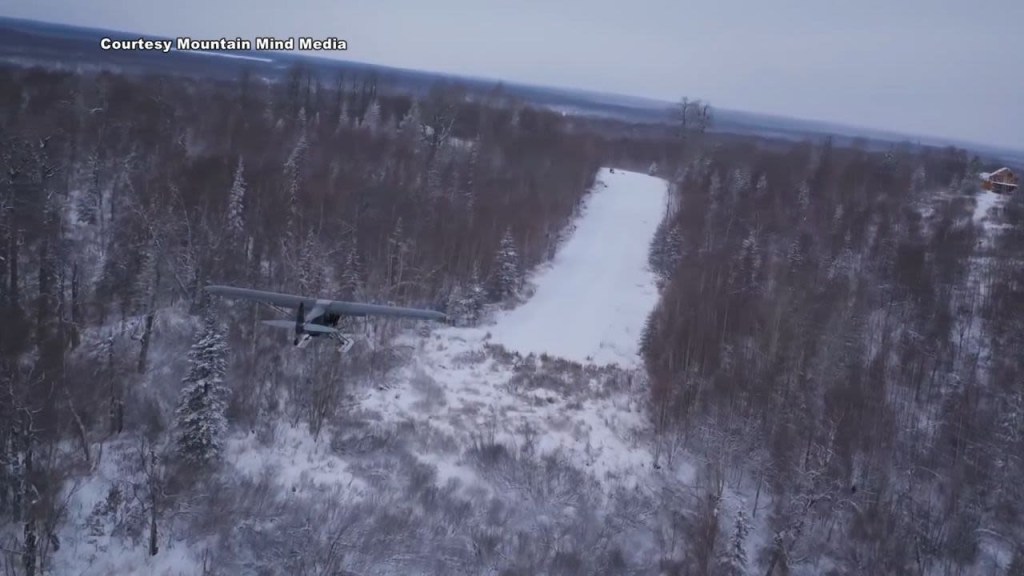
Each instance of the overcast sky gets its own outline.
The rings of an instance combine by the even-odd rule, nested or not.
[[[171,36],[336,36],[350,42],[345,58],[380,64],[673,100],[683,95],[706,99],[718,107],[830,121],[924,135],[941,136],[1024,149],[1024,0],[457,0],[253,0],[228,2],[211,0],[1,0],[0,15]]]

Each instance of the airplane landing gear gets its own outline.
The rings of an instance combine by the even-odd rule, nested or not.
[[[339,344],[338,353],[347,353],[353,346],[356,340],[350,335],[337,333],[334,335],[337,340]]]

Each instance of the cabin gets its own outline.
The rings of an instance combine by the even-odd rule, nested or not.
[[[983,189],[1002,194],[1008,194],[1014,192],[1018,187],[1020,183],[1020,178],[1008,168],[1004,167],[990,173],[981,173],[980,175],[982,182],[981,186]]]

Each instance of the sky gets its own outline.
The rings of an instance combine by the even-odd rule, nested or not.
[[[1024,0],[1011,0],[517,0],[248,0],[244,2],[216,0],[0,0],[0,15],[174,37],[214,38],[257,35],[335,37],[349,41],[342,58],[399,67],[668,100],[685,96],[707,100],[715,107],[819,120],[925,136],[936,136],[1024,150]]]

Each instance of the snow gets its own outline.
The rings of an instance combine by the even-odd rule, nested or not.
[[[645,174],[603,170],[571,235],[554,259],[532,278],[536,288],[531,298],[515,309],[497,314],[493,325],[474,328],[441,328],[427,340],[412,335],[401,343],[417,349],[410,363],[360,399],[360,408],[387,423],[412,422],[420,436],[439,436],[452,439],[449,451],[421,452],[419,458],[436,466],[441,482],[453,480],[468,488],[482,484],[457,447],[486,441],[540,455],[559,454],[610,489],[617,485],[636,487],[652,469],[649,421],[644,412],[645,383],[638,356],[640,332],[658,297],[653,274],[647,269],[648,246],[665,207],[666,182]],[[501,347],[519,354],[502,353]]]
[[[363,483],[348,472],[346,462],[332,453],[329,433],[323,431],[319,438],[314,438],[305,425],[295,426],[277,423],[270,443],[261,443],[254,433],[231,438],[226,446],[225,461],[232,463],[238,472],[254,480],[268,474],[280,485],[295,492],[304,487],[319,488],[343,487],[356,490],[364,488]]]
[[[489,351],[485,329],[446,328],[435,332],[429,341],[421,342],[413,363],[399,371],[385,389],[371,391],[361,399],[361,409],[377,414],[385,422],[413,422],[422,437],[437,435],[453,438],[452,446],[470,446],[476,441],[494,442],[544,455],[559,453],[609,487],[615,484],[637,485],[641,476],[649,472],[653,456],[642,440],[649,436],[649,425],[642,406],[645,396],[640,375],[602,371],[591,376],[585,369],[561,371],[551,362],[542,366],[538,360],[502,362]],[[474,472],[462,466],[462,455],[456,448],[453,452],[421,454],[420,459],[435,465],[442,483],[455,479],[466,488],[480,484]],[[618,385],[601,383],[618,377]]]
[[[99,576],[119,574],[148,574],[154,576],[183,576],[202,572],[202,564],[186,543],[178,541],[161,542],[161,551],[155,556],[149,556],[145,546],[130,547],[114,544],[109,548],[100,549],[106,554],[90,556],[69,564],[67,568],[70,572],[62,572],[85,576]],[[58,567],[64,567],[58,562]]]
[[[466,150],[471,150],[476,146],[476,142],[473,140],[460,138],[452,136],[448,138],[447,143],[451,146],[461,149]]]
[[[665,181],[646,174],[605,170],[600,173],[598,182],[585,206],[583,215],[574,232],[550,265],[544,267],[535,277],[536,291],[527,303],[501,316],[493,332],[494,342],[523,354],[545,353],[577,362],[632,367],[639,365],[639,340],[646,319],[657,303],[658,295],[654,274],[647,267],[649,244],[664,213],[667,186]]]
[[[114,533],[114,522],[109,515],[96,515],[97,507],[102,505],[113,487],[119,487],[128,498],[132,493],[129,483],[141,479],[128,471],[132,468],[128,463],[137,459],[138,445],[130,440],[114,440],[96,452],[90,475],[67,484],[63,495],[67,503],[67,517],[59,532],[62,544],[52,557],[52,573],[88,576],[100,576],[114,574],[150,574],[154,576],[181,576],[202,572],[203,544],[176,539],[172,534],[160,533],[158,544],[161,549],[156,556],[150,556],[143,538],[133,539]],[[124,511],[113,516],[122,517]]]
[[[1005,199],[994,192],[982,190],[976,198],[976,204],[973,216],[973,219],[976,224],[979,224],[988,217],[990,211]]]
[[[984,253],[987,249],[992,247],[995,241],[1009,226],[1002,221],[998,209],[1008,201],[1008,196],[983,190],[975,197],[976,203],[972,219],[980,228],[977,253],[970,257],[970,265],[966,287],[977,291],[977,298],[971,299],[969,311],[957,317],[958,325],[954,332],[966,333],[966,340],[960,347],[976,354],[974,368],[979,382],[990,383],[995,379],[991,349],[983,337],[981,310],[989,305],[993,266],[999,265],[997,259]],[[976,566],[984,573],[997,573],[1011,562],[1013,554],[1012,544],[998,534],[985,529],[978,529],[980,555]],[[1003,168],[988,176],[992,176],[1008,170]],[[960,328],[966,322],[966,330]]]

